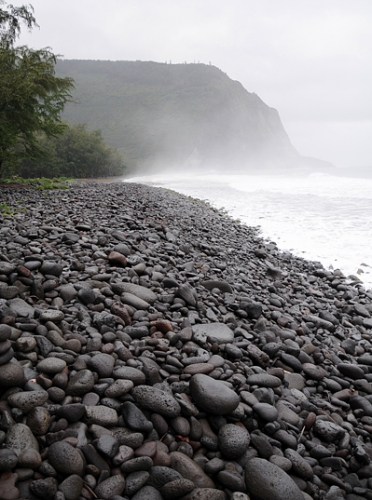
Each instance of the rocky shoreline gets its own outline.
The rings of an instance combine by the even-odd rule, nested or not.
[[[372,499],[372,292],[338,272],[326,271],[322,266],[279,251],[276,245],[262,240],[255,229],[241,225],[201,202],[161,189],[135,184],[84,184],[73,184],[69,190],[39,191],[26,187],[1,189],[1,202],[17,210],[0,218],[0,499],[91,500],[95,499],[172,500],[307,500]]]

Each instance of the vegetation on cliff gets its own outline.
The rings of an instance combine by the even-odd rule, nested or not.
[[[87,131],[85,124],[66,126],[64,133],[55,137],[48,137],[44,134],[40,135],[38,139],[39,146],[46,153],[36,160],[31,158],[21,160],[16,172],[23,177],[60,177],[87,178],[123,175],[125,168],[122,156],[115,150],[105,143],[100,130]]]
[[[255,162],[266,164],[273,162],[292,162],[298,160],[299,155],[290,142],[276,110],[266,105],[256,94],[248,92],[239,82],[231,80],[227,75],[214,66],[202,64],[166,64],[152,62],[59,60],[56,69],[60,76],[71,75],[75,81],[74,102],[66,105],[63,116],[70,123],[85,122],[89,129],[101,129],[105,140],[124,154],[127,166],[133,167],[158,164],[197,166],[201,163],[216,166],[230,164],[245,165]]]

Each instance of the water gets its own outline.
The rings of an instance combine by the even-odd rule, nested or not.
[[[372,288],[372,179],[348,178],[317,174],[300,177],[257,175],[227,175],[218,173],[198,174],[193,173],[185,174],[163,173],[128,179],[126,181],[148,184],[174,190],[185,195],[208,201],[213,206],[220,209],[224,208],[231,217],[251,226],[259,227],[264,238],[276,242],[281,250],[289,250],[294,254],[309,260],[319,261],[328,269],[340,269],[346,276],[353,275],[362,280],[366,289]]]

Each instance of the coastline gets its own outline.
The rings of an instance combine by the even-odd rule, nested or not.
[[[332,498],[331,493],[372,499],[371,469],[372,391],[372,295],[358,282],[348,283],[341,273],[327,271],[319,264],[296,257],[259,237],[256,229],[241,225],[205,203],[174,192],[145,185],[102,180],[74,183],[69,190],[42,192],[24,187],[2,189],[1,202],[17,208],[13,216],[2,217],[0,249],[0,335],[1,433],[7,456],[13,457],[4,474],[11,474],[13,493],[31,499],[43,485],[63,492],[63,482],[73,475],[76,498],[150,498],[233,498],[233,492],[245,493],[258,500],[272,500],[284,495],[297,500]],[[52,458],[66,449],[76,468],[72,471]],[[26,447],[36,451],[29,467],[19,457]],[[270,485],[268,473],[277,474],[277,483]],[[46,459],[57,473],[48,476]],[[264,488],[257,490],[256,477]],[[18,440],[13,434],[24,432]]]

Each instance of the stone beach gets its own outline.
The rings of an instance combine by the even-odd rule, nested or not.
[[[75,183],[67,190],[39,191],[26,187],[1,187],[0,202],[16,210],[12,215],[0,215],[0,500],[26,499],[35,500],[174,500],[372,500],[372,290],[366,290],[358,279],[280,251],[275,243],[262,240],[257,230],[240,224],[204,203],[163,189],[128,183],[86,183]]]

